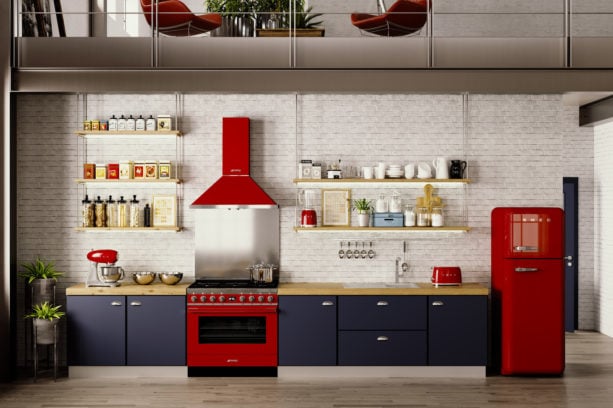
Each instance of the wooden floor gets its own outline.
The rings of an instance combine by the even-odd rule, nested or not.
[[[34,384],[31,379],[0,385],[0,408],[71,407],[149,407],[180,408],[243,407],[258,408],[291,407],[335,408],[408,407],[572,407],[613,407],[613,339],[597,333],[581,332],[568,335],[566,369],[564,377],[513,377],[491,376],[484,379],[424,379],[408,378],[372,379],[327,379],[287,380],[275,378],[186,378],[165,380],[159,379],[74,379],[62,378],[55,382],[48,376],[41,378]]]

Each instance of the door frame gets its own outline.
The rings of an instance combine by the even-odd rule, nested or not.
[[[579,214],[579,194],[578,185],[579,181],[578,177],[564,177],[563,182],[565,221],[565,249],[564,256],[572,255],[573,259],[571,261],[564,259],[565,299],[565,330],[570,333],[578,329],[578,292],[579,280],[578,276],[579,266],[578,238],[579,238],[578,222]],[[569,262],[572,262],[572,267],[568,267]]]

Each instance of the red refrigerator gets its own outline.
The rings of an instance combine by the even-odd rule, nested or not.
[[[492,212],[492,241],[491,245],[492,267],[492,326],[494,331],[492,337],[493,364],[503,375],[524,374],[563,374],[565,362],[564,327],[564,271],[563,262],[564,240],[564,211],[559,208],[527,207],[523,208],[495,208]]]

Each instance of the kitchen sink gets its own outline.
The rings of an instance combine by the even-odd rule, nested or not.
[[[420,287],[417,283],[411,282],[396,283],[374,282],[359,282],[355,283],[344,283],[343,286],[345,288],[418,288]]]

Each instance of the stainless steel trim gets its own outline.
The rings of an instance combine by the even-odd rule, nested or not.
[[[515,267],[515,272],[536,272],[540,269],[536,268],[531,268],[517,267],[516,269]]]
[[[538,247],[534,246],[516,246],[513,248],[517,251],[523,252],[526,251],[538,251]]]
[[[190,208],[197,209],[270,209],[279,208],[279,205],[267,205],[261,204],[263,205],[190,205]]]

